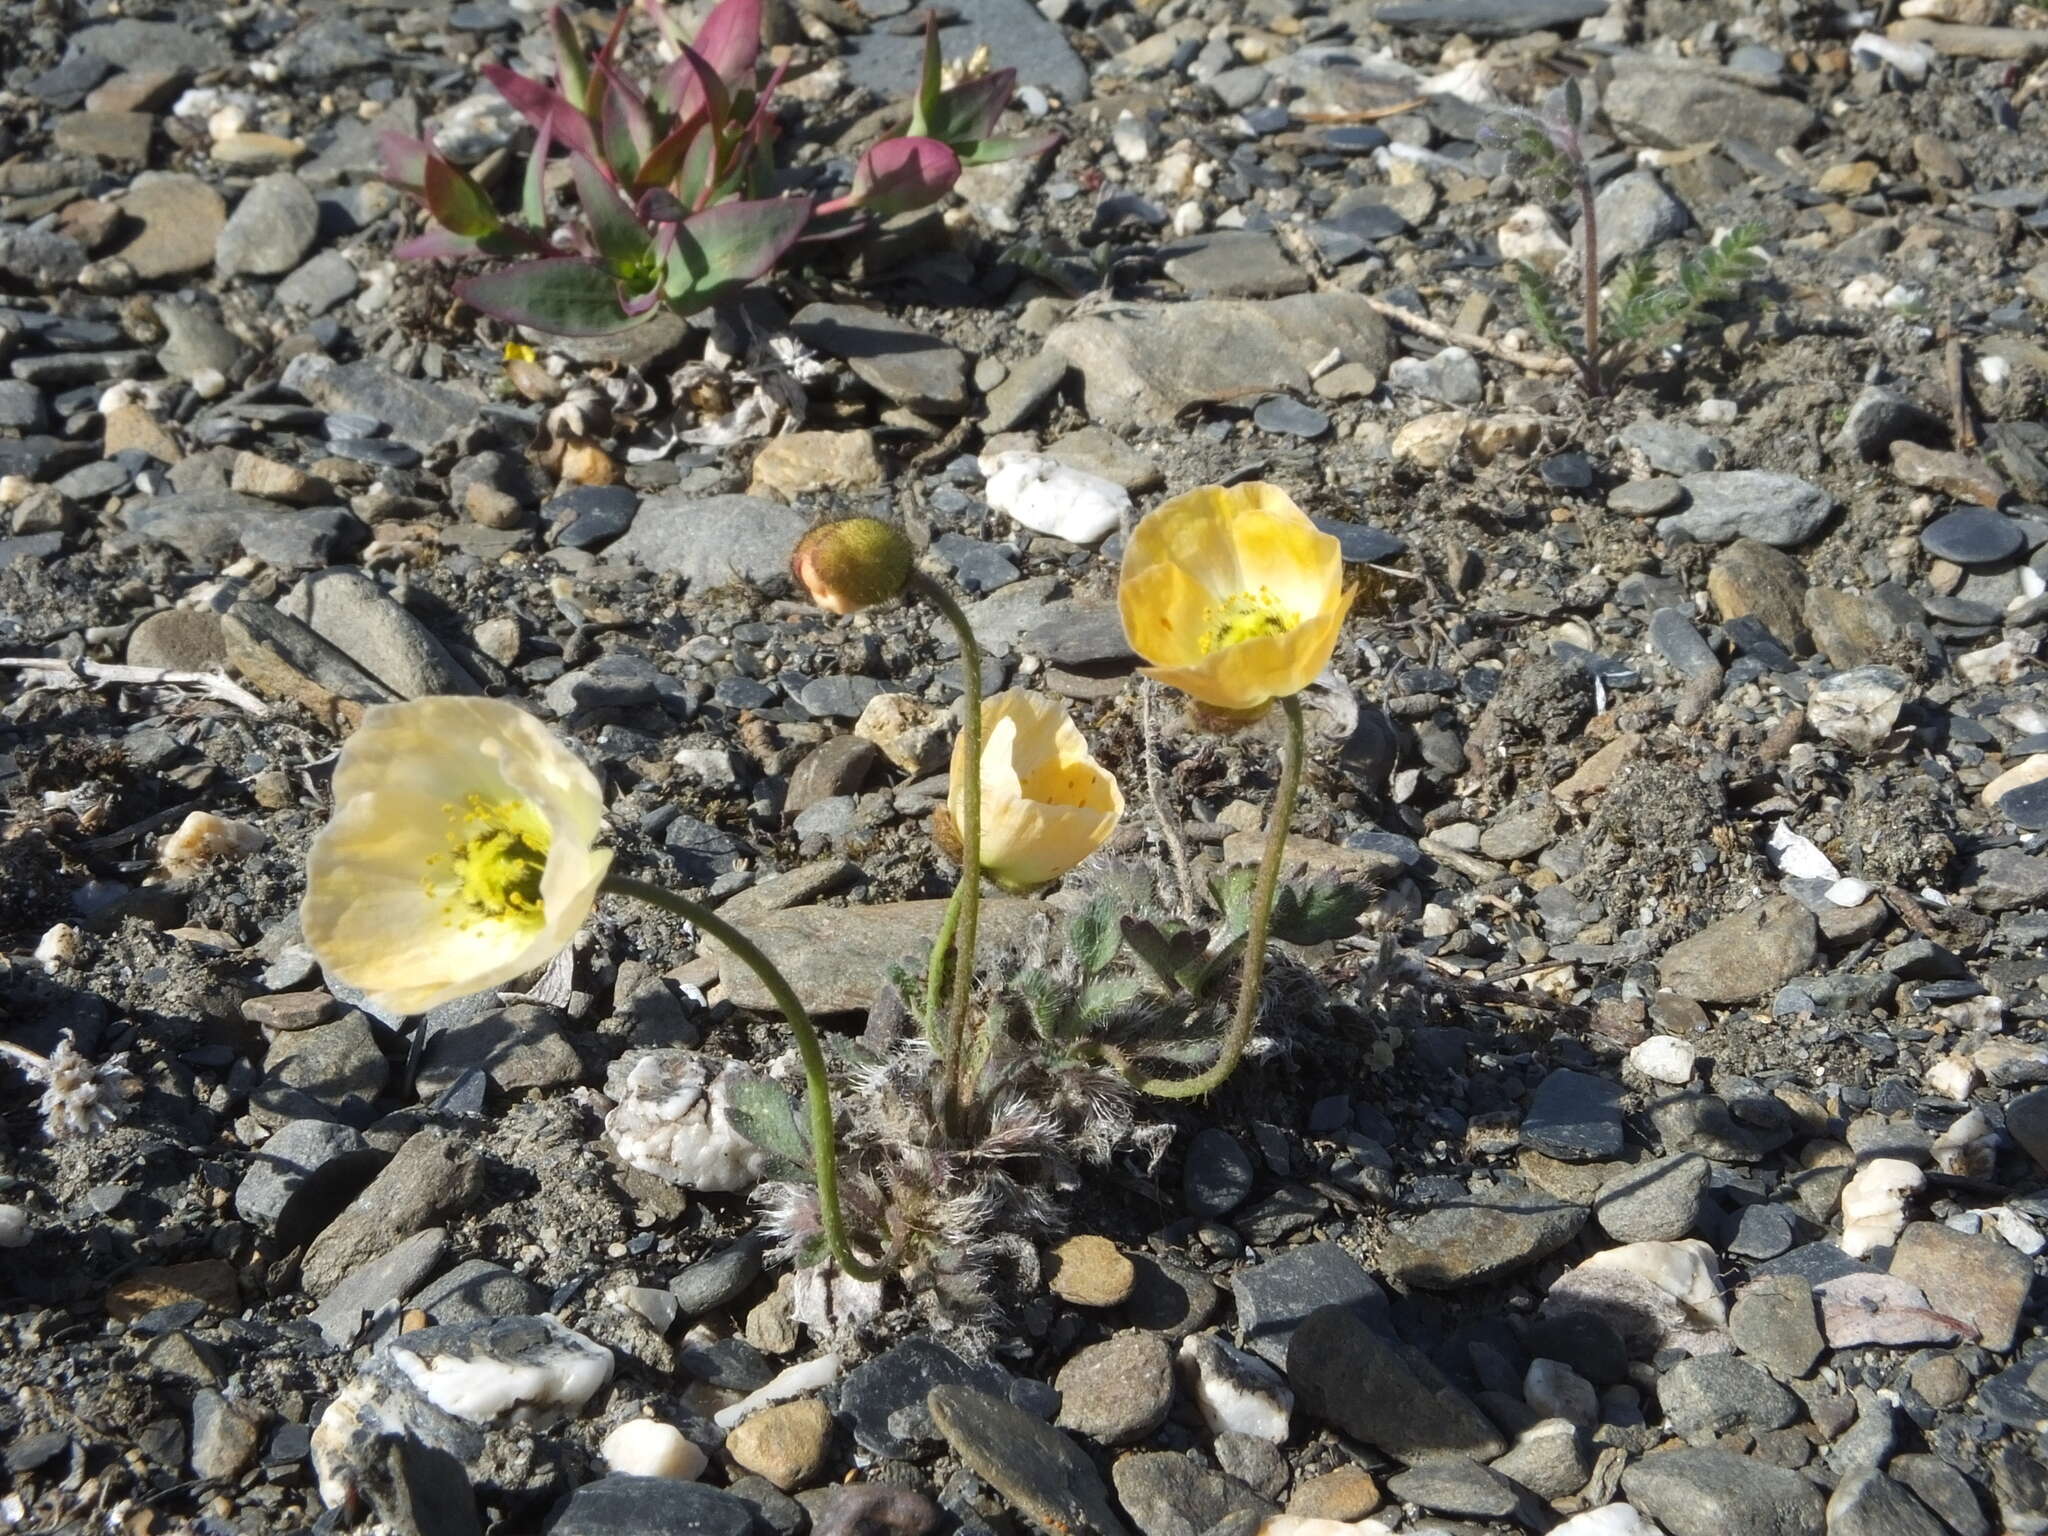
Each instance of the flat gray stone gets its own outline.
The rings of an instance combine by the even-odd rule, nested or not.
[[[1876,1467],[1865,1466],[1849,1472],[1831,1494],[1826,1507],[1827,1529],[1831,1536],[1948,1536],[1947,1527],[1909,1491]]]
[[[341,364],[311,353],[288,366],[284,382],[324,411],[365,415],[385,425],[397,442],[425,451],[449,433],[476,420],[481,402],[446,386],[402,376],[380,359],[368,358]]]
[[[1289,1354],[1288,1374],[1300,1410],[1357,1440],[1410,1463],[1448,1457],[1487,1461],[1508,1449],[1492,1423],[1418,1351],[1385,1337],[1344,1307],[1324,1307],[1311,1315],[1295,1332]]]
[[[1392,348],[1386,323],[1358,295],[1333,291],[1293,295],[1269,301],[1214,299],[1167,304],[1136,304],[1060,324],[1048,337],[1047,348],[1063,353],[1082,375],[1084,403],[1092,420],[1113,427],[1149,426],[1171,421],[1186,407],[1255,391],[1305,396],[1313,390],[1307,371],[1334,348],[1384,378]]]
[[[1503,38],[1521,36],[1536,30],[1569,29],[1573,24],[1602,15],[1606,8],[1602,0],[1398,0],[1372,8],[1372,20],[1398,31],[1448,36],[1461,33],[1477,38]]]
[[[1621,1484],[1629,1502],[1663,1526],[1673,1536],[1728,1536],[1735,1531],[1747,1536],[1823,1536],[1825,1504],[1820,1490],[1798,1473],[1726,1450],[1691,1448],[1653,1453],[1627,1469]]]
[[[1755,1364],[1728,1354],[1690,1358],[1677,1363],[1658,1382],[1658,1398],[1674,1431],[1688,1439],[1710,1441],[1740,1427],[1754,1432],[1786,1428],[1804,1415],[1800,1401]]]
[[[555,1522],[546,1528],[550,1536],[744,1536],[757,1529],[752,1505],[732,1494],[697,1483],[664,1478],[612,1474],[577,1488]]]
[[[1403,1286],[1440,1291],[1478,1284],[1540,1260],[1572,1240],[1585,1225],[1589,1210],[1537,1190],[1504,1185],[1474,1191],[1463,1200],[1445,1202],[1392,1228],[1381,1248],[1380,1262],[1388,1276]]]
[[[643,502],[631,525],[606,551],[608,558],[631,558],[647,568],[682,576],[694,591],[739,583],[763,586],[787,584],[790,559],[811,520],[804,514],[776,500],[736,495],[704,497],[685,492],[669,492]]]
[[[1707,63],[1625,54],[1614,60],[1614,77],[1601,98],[1604,112],[1625,141],[1672,149],[1703,142],[1743,139],[1768,152],[1798,144],[1819,120],[1812,109],[1791,97],[1766,93],[1737,73]]]
[[[846,304],[812,303],[792,319],[792,329],[805,344],[822,353],[843,359],[863,382],[896,405],[957,416],[969,409],[973,399],[967,355],[950,343],[909,326],[879,310]]]
[[[1732,1004],[1754,1002],[1810,971],[1818,953],[1819,931],[1814,916],[1793,897],[1773,896],[1719,920],[1668,950],[1658,965],[1662,987],[1701,1003]]]
[[[308,574],[276,605],[280,611],[304,624],[345,653],[400,698],[409,699],[432,695],[475,695],[482,688],[425,624],[385,591],[374,578],[357,568],[336,568]]]
[[[939,34],[945,59],[965,58],[985,43],[1000,66],[1017,68],[1020,85],[1036,85],[1072,105],[1089,97],[1089,70],[1068,44],[1060,28],[1049,22],[1029,0],[951,0],[947,7],[948,23]],[[900,36],[884,25],[842,39],[851,84],[869,88],[888,101],[904,100],[914,92],[923,46],[923,29]],[[1024,117],[1012,114],[997,131],[1022,135],[1031,131]]]
[[[383,1171],[308,1248],[301,1267],[304,1289],[315,1297],[326,1298],[357,1266],[389,1251],[395,1239],[412,1235],[459,1213],[483,1192],[483,1170],[466,1138],[452,1132],[429,1128],[415,1133],[403,1144]]]
[[[1796,476],[1753,470],[1731,470],[1690,474],[1679,480],[1691,503],[1682,511],[1659,520],[1658,533],[1665,538],[1719,544],[1746,536],[1779,548],[1792,548],[1808,540],[1825,524],[1833,508],[1833,500],[1824,489]]]
[[[320,209],[309,188],[287,171],[259,178],[236,206],[215,242],[215,270],[222,275],[278,276],[296,269],[311,250],[319,233]]]
[[[1220,1472],[1209,1471],[1186,1456],[1169,1452],[1128,1454],[1117,1461],[1111,1472],[1118,1499],[1144,1536],[1201,1536],[1226,1520],[1241,1516],[1259,1520],[1278,1513],[1278,1506],[1238,1480]]]
[[[1291,1339],[1306,1318],[1328,1307],[1342,1307],[1364,1320],[1384,1320],[1388,1301],[1378,1282],[1345,1250],[1333,1242],[1318,1242],[1288,1249],[1238,1271],[1233,1279],[1240,1344],[1285,1370],[1289,1364]]]
[[[1276,236],[1265,231],[1219,230],[1182,239],[1160,248],[1166,274],[1192,298],[1263,299],[1304,292],[1310,287],[1308,275],[1289,258]]]
[[[309,1317],[329,1343],[339,1349],[353,1344],[365,1318],[404,1299],[438,1269],[449,1249],[447,1230],[434,1226],[412,1234],[382,1254],[352,1270],[332,1288]]]
[[[1595,1219],[1606,1233],[1618,1242],[1675,1241],[1688,1236],[1697,1222],[1712,1174],[1711,1164],[1696,1154],[1680,1154],[1650,1160],[1617,1173],[1602,1184],[1594,1200]]]
[[[497,1264],[481,1259],[470,1259],[418,1289],[408,1299],[408,1305],[425,1311],[436,1325],[484,1321],[497,1317],[539,1314],[547,1305],[548,1291],[536,1283]]]
[[[887,982],[888,967],[907,962],[921,974],[947,902],[932,899],[850,907],[804,907],[768,915],[749,922],[746,934],[783,973],[807,1010],[822,1013],[866,1011]],[[995,948],[1023,942],[1044,907],[1026,898],[983,898],[980,907],[981,942]],[[715,940],[706,936],[701,953],[720,962],[720,981],[728,999],[739,1007],[773,1012],[776,1004],[766,987]]]

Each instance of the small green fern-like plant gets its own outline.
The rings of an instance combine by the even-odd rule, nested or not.
[[[1576,81],[1566,83],[1565,114],[1561,123],[1521,112],[1505,114],[1487,125],[1482,137],[1502,151],[1511,170],[1555,201],[1575,193],[1580,205],[1581,335],[1575,337],[1562,315],[1563,297],[1547,276],[1527,262],[1516,262],[1516,283],[1529,326],[1544,345],[1575,359],[1586,392],[1603,396],[1617,374],[1644,353],[1683,335],[1713,304],[1733,299],[1764,266],[1759,249],[1765,228],[1758,220],[1741,223],[1696,255],[1685,258],[1670,281],[1661,280],[1647,252],[1620,268],[1603,300],[1596,200],[1581,138],[1583,103]]]

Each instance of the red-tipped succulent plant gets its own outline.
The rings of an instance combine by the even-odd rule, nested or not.
[[[484,188],[425,141],[392,133],[383,142],[385,177],[423,202],[434,227],[398,248],[403,258],[501,258],[509,263],[459,280],[457,294],[481,312],[546,333],[587,337],[627,329],[664,307],[683,315],[703,308],[771,272],[814,221],[853,215],[884,217],[934,204],[950,190],[963,167],[1049,150],[1059,138],[997,138],[992,133],[1014,90],[1015,71],[1003,69],[942,90],[935,28],[928,28],[922,76],[907,135],[883,140],[863,155],[848,193],[820,204],[803,197],[769,196],[777,122],[769,110],[783,70],[763,72],[760,45],[763,0],[721,0],[692,41],[682,42],[659,0],[645,2],[679,56],[641,87],[626,79],[617,57],[629,7],[624,7],[594,58],[562,9],[548,15],[557,64],[551,85],[492,63],[483,74],[536,130],[516,216],[501,214]],[[549,165],[558,150],[568,159],[574,211],[558,221],[550,217]]]

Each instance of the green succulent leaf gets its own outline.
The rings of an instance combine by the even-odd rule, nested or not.
[[[925,43],[921,62],[919,83],[908,132],[915,137],[936,137],[932,129],[941,112],[942,72],[936,12],[927,9]]]
[[[589,76],[589,61],[574,21],[562,6],[554,6],[547,13],[547,21],[555,51],[557,75],[560,92],[570,107],[581,112],[587,99]]]
[[[621,303],[618,280],[595,262],[565,257],[519,262],[457,281],[456,293],[472,307],[506,321],[551,334],[570,336],[602,336],[629,329],[646,317],[628,313]]]
[[[1350,937],[1357,932],[1359,918],[1372,901],[1372,893],[1364,887],[1344,883],[1325,877],[1304,886],[1283,886],[1277,891],[1268,930],[1272,938],[1299,945],[1313,945]]]
[[[633,291],[642,291],[656,281],[652,262],[653,238],[626,201],[595,164],[580,156],[571,156],[571,170],[581,209],[595,244],[608,269],[623,279],[637,278]]]
[[[671,305],[684,312],[702,309],[732,291],[769,273],[801,233],[811,215],[812,205],[805,199],[774,198],[728,203],[702,210],[676,226],[676,243],[668,258],[666,293]]]
[[[537,129],[550,128],[553,138],[569,148],[601,161],[602,155],[595,132],[584,111],[553,89],[501,65],[485,64],[481,72],[499,93]],[[595,86],[594,81],[585,88],[586,101]]]
[[[792,1099],[778,1086],[761,1078],[745,1078],[734,1081],[728,1111],[734,1127],[749,1141],[783,1163],[802,1169],[811,1168],[811,1149],[800,1128]]]
[[[1041,155],[1055,148],[1061,141],[1062,135],[1057,132],[1050,132],[1036,137],[994,137],[979,139],[970,144],[954,146],[963,166],[977,166],[997,163],[1015,158]]]
[[[480,239],[496,231],[502,222],[485,191],[473,178],[439,154],[428,153],[424,167],[423,196],[429,210],[437,222],[454,234],[471,239]]]

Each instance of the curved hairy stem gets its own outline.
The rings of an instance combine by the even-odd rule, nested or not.
[[[1268,931],[1286,842],[1300,786],[1304,752],[1304,720],[1298,697],[1290,695],[1281,701],[1288,724],[1282,772],[1264,852],[1253,893],[1237,1007],[1217,1061],[1199,1076],[1181,1079],[1151,1077],[1124,1070],[1125,1078],[1140,1091],[1163,1098],[1195,1098],[1221,1087],[1237,1069],[1256,1023],[1267,950]]]
[[[605,891],[636,899],[682,918],[719,941],[754,972],[770,992],[795,1035],[806,1080],[812,1151],[825,1237],[834,1260],[847,1275],[862,1282],[886,1279],[889,1269],[862,1261],[851,1247],[839,1201],[835,1123],[824,1056],[811,1018],[780,971],[750,939],[711,910],[653,884],[613,875],[604,881]]]
[[[959,909],[950,1013],[944,1041],[942,1119],[949,1135],[959,1136],[964,1099],[963,1080],[967,1023],[971,1007],[979,917],[981,870],[981,767],[983,747],[981,652],[964,611],[942,586],[921,574],[913,577],[909,587],[937,607],[956,631],[962,660],[967,775],[961,786],[965,824],[955,828],[961,844],[961,872],[954,899]]]

